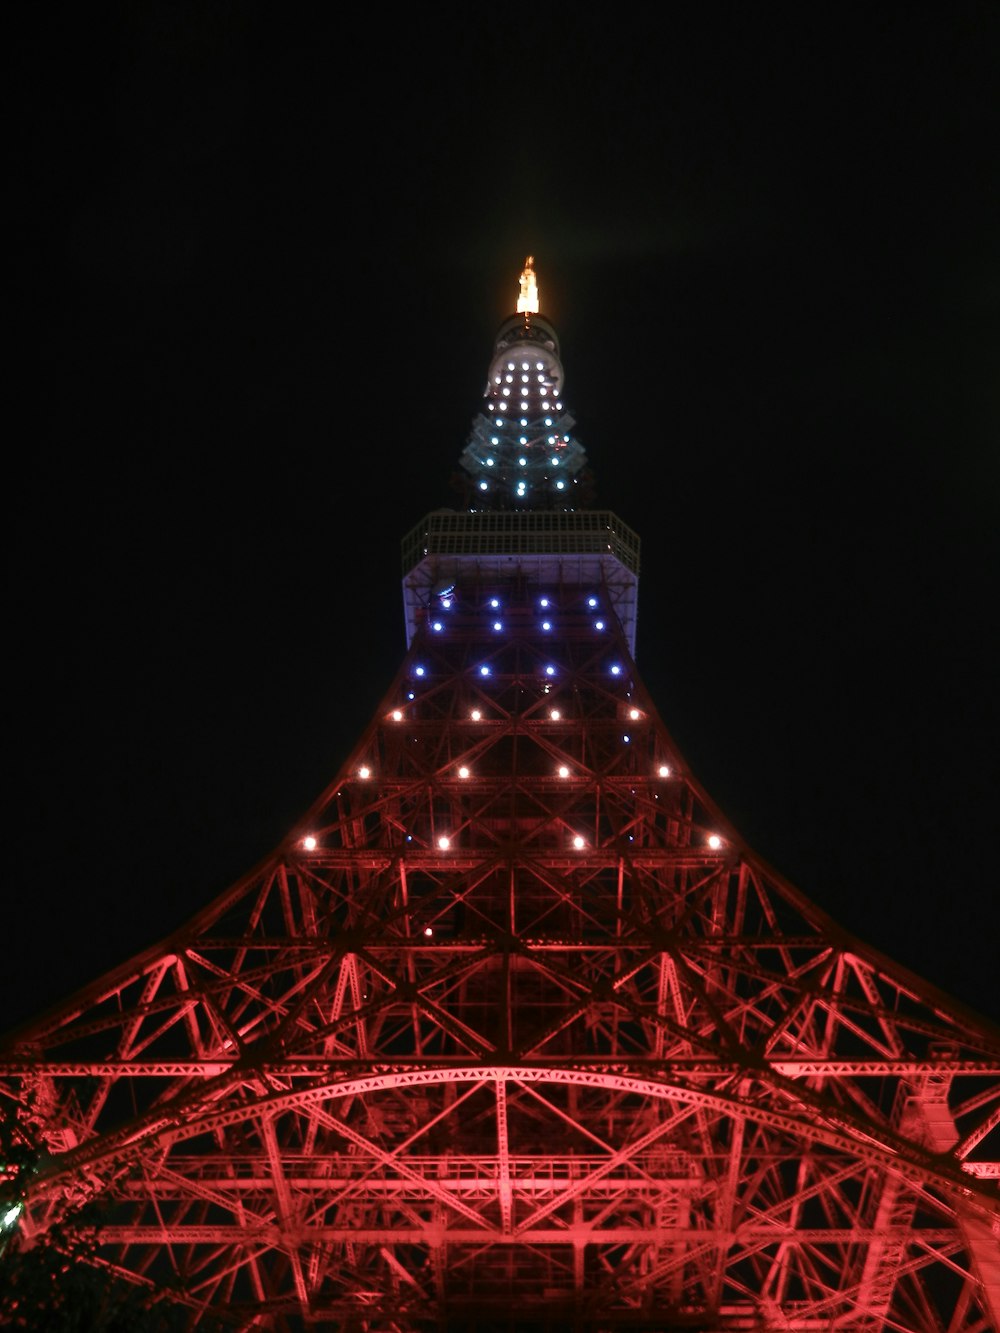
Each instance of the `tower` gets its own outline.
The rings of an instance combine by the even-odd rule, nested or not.
[[[837,1330],[972,1333],[1000,1327],[1000,1033],[848,934],[748,849],[688,771],[634,665],[640,543],[616,514],[586,507],[587,462],[564,402],[559,339],[540,311],[533,262],[527,262],[515,312],[499,328],[483,402],[460,460],[464,508],[427,514],[402,543],[407,654],[381,705],[332,783],[274,854],[168,938],[6,1039],[0,1064],[5,1116],[40,1154],[30,1174],[9,1173],[0,1223],[12,1245],[29,1246],[89,1198],[100,1208],[95,1261],[176,1303],[195,1327],[210,1314],[238,1328]]]

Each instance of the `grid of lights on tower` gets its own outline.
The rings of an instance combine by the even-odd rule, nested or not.
[[[566,413],[560,395],[562,369],[556,354],[539,348],[544,335],[528,327],[525,332],[531,348],[530,354],[519,354],[515,342],[509,359],[499,361],[487,387],[484,412],[477,419],[460,463],[472,480],[471,508],[532,508],[537,505],[572,510],[577,476],[585,461],[584,451],[572,435],[573,418]]]
[[[541,636],[548,637],[557,626],[554,597],[543,595],[537,598],[538,618],[536,626]],[[415,706],[409,709],[395,708],[386,716],[389,723],[398,724],[417,719],[416,690],[408,690],[405,698]],[[484,600],[481,608],[493,632],[503,631],[503,621],[494,618],[504,605],[499,597],[491,596]],[[542,695],[550,694],[559,669],[556,663],[546,663],[540,670]],[[494,666],[482,661],[471,668],[480,688],[494,678]],[[432,670],[423,662],[415,662],[411,668],[412,683],[426,683],[432,680]],[[717,832],[704,833],[704,847],[712,851],[723,851],[727,844]],[[629,685],[622,663],[610,660],[606,668],[613,681]],[[355,770],[356,780],[367,783],[376,777],[370,764],[360,761]],[[650,776],[664,780],[676,775],[669,764],[661,762],[654,765]],[[300,838],[300,847],[306,851],[322,850],[320,838],[311,833]],[[435,835],[434,844],[439,851],[450,851],[455,841],[449,833]],[[644,719],[643,710],[630,703],[624,713],[630,723],[641,723]],[[568,764],[558,764],[552,772],[562,782],[574,777],[574,769]],[[571,716],[562,707],[549,707],[547,716],[550,723],[566,720]],[[453,771],[461,783],[476,777],[467,764],[460,764]],[[581,851],[589,846],[583,834],[575,833],[570,836],[570,847]],[[449,595],[438,598],[438,605],[448,612],[456,603],[453,589],[449,589]],[[435,634],[446,633],[446,619],[433,618],[427,623]],[[583,599],[586,609],[592,613],[600,607],[598,595],[590,594]],[[475,707],[469,711],[469,721],[476,724],[487,719],[482,708]],[[592,621],[594,632],[600,634],[607,629],[607,621],[599,618]],[[631,744],[632,732],[623,732],[620,739],[623,745]],[[625,700],[631,699],[631,688],[624,688]],[[413,842],[413,834],[408,834],[405,841]]]

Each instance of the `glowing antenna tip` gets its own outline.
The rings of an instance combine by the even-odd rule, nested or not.
[[[529,255],[525,261],[525,266],[520,276],[519,285],[519,295],[516,308],[518,313],[535,314],[539,313],[539,301],[537,280],[533,265],[533,257]]]

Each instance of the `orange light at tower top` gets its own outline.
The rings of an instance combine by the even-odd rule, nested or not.
[[[534,314],[539,314],[539,302],[537,280],[533,265],[533,257],[529,255],[525,261],[525,266],[520,276],[519,285],[519,295],[516,308],[517,313]]]

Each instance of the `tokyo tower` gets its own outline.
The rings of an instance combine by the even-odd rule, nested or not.
[[[1,1115],[39,1153],[31,1171],[0,1170],[0,1247],[26,1251],[91,1200],[100,1218],[89,1262],[174,1304],[187,1324],[268,1330],[649,1330],[983,1333],[1000,1328],[1000,1030],[850,935],[749,849],[690,773],[634,664],[640,541],[615,514],[590,507],[587,461],[565,404],[558,335],[540,311],[534,262],[526,261],[515,308],[495,338],[484,401],[459,462],[463,507],[429,513],[402,542],[407,650],[399,671],[336,777],[275,853],[169,937],[6,1038],[0,1048]]]

